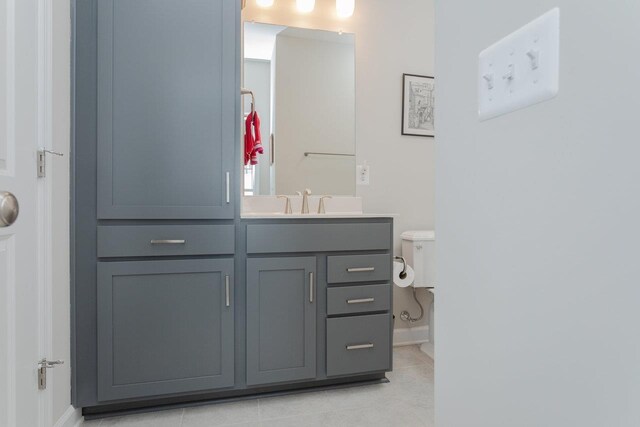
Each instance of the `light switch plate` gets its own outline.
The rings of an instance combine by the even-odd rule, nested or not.
[[[478,90],[479,98],[479,120],[486,120],[554,98],[559,90],[559,35],[560,9],[555,8],[481,52],[479,56]]]

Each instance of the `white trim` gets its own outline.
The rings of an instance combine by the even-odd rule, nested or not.
[[[15,41],[16,37],[15,30],[16,21],[15,0],[6,0],[5,8],[6,18],[6,58],[1,58],[11,66],[6,67],[6,81],[2,83],[5,84],[6,107],[6,162],[0,170],[0,175],[11,176],[15,175],[15,116],[16,112],[15,97]]]
[[[39,330],[38,335],[40,346],[40,358],[55,359],[53,352],[53,318],[52,243],[52,184],[51,179],[38,179],[37,186],[37,225],[38,259],[37,263],[39,295]],[[53,21],[52,0],[37,0],[38,14],[37,82],[37,114],[38,118],[37,135],[37,149],[43,148],[52,149],[53,137],[53,101],[52,97],[53,89],[53,67],[52,63],[53,53]],[[53,421],[53,387],[54,377],[53,373],[47,377],[47,389],[40,394],[40,427],[49,427]]]
[[[429,341],[429,328],[427,325],[410,328],[400,328],[394,329],[393,336],[393,346],[403,346],[421,344]]]
[[[70,405],[61,417],[54,425],[54,427],[75,427],[79,426],[83,423],[83,419],[80,408],[79,410]]]
[[[16,239],[13,233],[7,231],[0,235],[0,239],[6,252],[8,269],[5,273],[5,277],[11,286],[6,286],[6,310],[1,315],[5,316],[6,324],[6,348],[7,366],[1,367],[7,371],[7,383],[1,385],[7,394],[6,408],[7,412],[0,415],[0,425],[4,421],[10,426],[16,425],[17,420],[16,405],[17,380],[16,373],[17,361],[16,338],[16,261],[15,254]],[[6,138],[6,158],[0,169],[0,175],[15,177],[16,127],[15,77],[16,67],[16,0],[5,0],[5,19],[3,23],[5,34],[5,56],[2,60],[6,71],[5,81],[0,83],[5,85],[5,98],[6,128],[4,137]]]
[[[429,356],[434,360],[435,360],[435,354],[434,343],[429,342],[425,342],[427,343],[423,343],[420,347],[420,350]]]
[[[6,253],[8,269],[6,273],[7,283],[14,285],[6,287],[6,301],[7,305],[5,314],[6,318],[7,352],[7,364],[4,368],[7,372],[7,380],[5,392],[7,393],[7,412],[4,417],[8,426],[16,425],[17,416],[16,411],[16,366],[17,362],[16,351],[16,312],[15,308],[16,304],[15,253],[15,239],[14,235],[0,235],[0,242],[4,242],[4,250]]]

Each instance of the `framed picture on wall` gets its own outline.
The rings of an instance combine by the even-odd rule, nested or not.
[[[435,105],[434,90],[434,77],[409,74],[403,74],[403,97],[402,120],[402,135],[407,135],[429,137],[435,137],[434,126],[434,109]]]

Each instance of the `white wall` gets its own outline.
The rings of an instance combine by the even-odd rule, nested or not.
[[[438,272],[436,419],[438,427],[478,426],[621,427],[640,425],[640,309],[640,263],[637,256],[640,237],[640,148],[637,123],[640,110],[640,61],[634,54],[640,44],[640,3],[631,1],[539,0],[526,2],[509,0],[449,0],[437,2],[437,196]],[[484,123],[477,119],[477,54],[484,48],[558,4],[561,10],[561,72],[558,98]]]
[[[277,34],[275,46],[275,87],[274,108],[276,112],[275,137],[275,189],[278,194],[294,194],[309,187],[315,194],[344,195],[355,195],[355,157],[305,156],[304,152],[317,152],[351,154],[355,153],[355,63],[353,38],[343,34],[347,40],[334,41],[313,39],[313,32],[289,35],[289,29]]]
[[[54,247],[52,263],[53,285],[53,322],[52,327],[53,337],[53,353],[49,357],[55,359],[63,359],[65,364],[50,371],[53,402],[53,422],[57,421],[70,406],[70,308],[69,243],[69,198],[70,122],[70,1],[55,2],[53,9],[53,150],[65,153],[64,158],[48,157],[48,171],[53,187],[53,231],[52,240]]]
[[[248,1],[242,16],[244,20],[306,28],[312,28],[355,33],[356,45],[356,147],[358,165],[366,160],[371,167],[371,186],[357,186],[357,195],[364,197],[364,209],[369,212],[398,214],[395,223],[395,253],[400,254],[400,232],[412,229],[434,229],[435,156],[433,139],[401,135],[401,123],[402,73],[434,75],[434,0],[357,0],[354,17],[342,20],[335,16],[335,0],[316,0],[316,11],[305,16],[295,11],[295,0],[277,0],[273,8],[265,9],[258,8],[253,1]],[[395,289],[394,312],[396,316],[396,327],[406,327],[399,318],[400,310],[410,309],[415,316],[418,310],[410,295],[410,290]],[[425,292],[421,292],[424,305],[429,302]]]

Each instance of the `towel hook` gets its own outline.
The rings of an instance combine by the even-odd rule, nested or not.
[[[242,88],[241,91],[241,95],[250,95],[251,97],[251,113],[255,113],[255,97],[254,92],[248,89]]]

